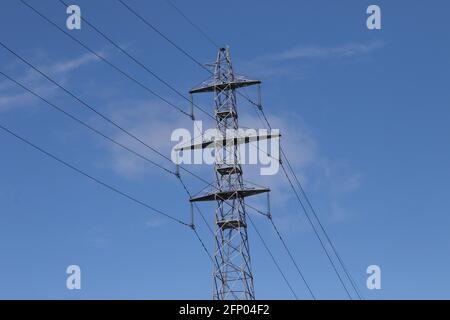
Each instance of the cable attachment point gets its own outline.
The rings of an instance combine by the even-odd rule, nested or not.
[[[180,153],[176,152],[176,164],[175,171],[174,175],[179,179],[181,179],[179,167],[180,167],[179,162],[180,164],[179,158],[179,154]]]
[[[193,229],[195,232],[194,214],[194,211],[193,204],[191,201],[190,205],[191,221],[190,225],[191,229]]]
[[[257,108],[261,111],[263,110],[262,101],[261,88],[261,84],[258,84],[257,87],[258,100],[257,104]]]
[[[190,116],[193,122],[194,121],[195,121],[194,111],[194,107],[193,94],[190,94]]]

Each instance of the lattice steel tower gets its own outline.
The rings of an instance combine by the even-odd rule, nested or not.
[[[246,208],[243,198],[270,191],[269,189],[248,187],[244,182],[239,150],[239,144],[271,138],[267,136],[231,136],[226,134],[228,129],[238,130],[238,117],[236,95],[236,89],[253,85],[259,85],[260,81],[246,79],[235,75],[231,61],[229,47],[219,49],[216,61],[213,65],[214,72],[211,79],[204,82],[197,88],[191,90],[189,94],[206,93],[214,93],[214,115],[217,130],[222,134],[222,139],[216,138],[212,141],[196,143],[181,149],[188,150],[210,148],[215,148],[215,158],[214,169],[216,180],[214,188],[204,194],[191,198],[190,202],[205,201],[213,201],[217,203],[215,211],[215,242],[214,255],[215,263],[213,273],[213,300],[254,300],[255,296],[246,220]]]

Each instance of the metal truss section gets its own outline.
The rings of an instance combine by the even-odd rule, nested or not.
[[[244,184],[243,174],[238,147],[242,143],[247,143],[261,139],[270,139],[272,136],[260,137],[237,137],[227,138],[227,129],[239,129],[236,96],[236,89],[253,85],[259,85],[260,81],[247,79],[235,76],[232,66],[229,47],[219,49],[214,67],[214,77],[189,92],[193,94],[200,93],[214,93],[214,99],[216,128],[223,138],[218,141],[210,141],[185,147],[184,149],[192,149],[215,148],[215,170],[216,184],[213,191],[191,198],[190,202],[207,201],[213,201],[217,203],[215,211],[215,240],[213,280],[214,287],[213,300],[255,300],[254,281],[252,272],[246,218],[244,198],[271,191],[265,188],[250,188]]]

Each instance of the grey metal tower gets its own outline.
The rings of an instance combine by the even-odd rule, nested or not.
[[[233,71],[229,48],[220,48],[216,60],[213,66],[214,70],[212,79],[205,81],[197,88],[190,91],[191,94],[206,93],[213,93],[214,97],[216,128],[223,138],[212,141],[197,143],[180,149],[188,150],[209,148],[213,147],[215,152],[215,161],[214,165],[216,180],[214,188],[204,194],[191,198],[190,202],[207,201],[215,201],[217,205],[215,211],[215,244],[214,255],[215,263],[213,273],[213,300],[250,300],[255,299],[254,287],[246,220],[246,210],[244,198],[250,196],[270,191],[269,189],[248,187],[244,182],[239,150],[239,144],[264,139],[270,139],[270,136],[261,137],[257,136],[230,136],[226,130],[231,129],[238,130],[238,115],[236,99],[236,89],[253,85],[259,85],[260,81],[237,77]]]

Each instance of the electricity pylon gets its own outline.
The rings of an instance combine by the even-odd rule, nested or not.
[[[195,143],[181,148],[178,150],[190,150],[210,148],[214,148],[215,158],[214,169],[216,181],[213,189],[201,195],[191,198],[189,202],[210,201],[217,201],[215,212],[215,239],[213,281],[213,300],[255,300],[254,283],[252,271],[246,219],[246,209],[244,198],[258,194],[269,192],[268,188],[255,188],[246,186],[244,182],[239,150],[239,144],[271,138],[271,135],[241,136],[230,136],[229,132],[238,132],[239,128],[236,95],[236,89],[254,85],[260,85],[260,81],[246,79],[235,75],[231,61],[229,47],[219,49],[216,60],[213,66],[214,71],[212,78],[204,82],[198,87],[190,91],[191,95],[202,93],[214,93],[214,116],[216,123],[217,137],[212,140]]]

